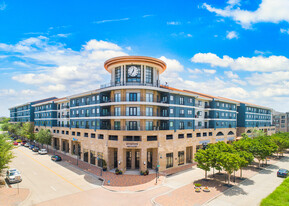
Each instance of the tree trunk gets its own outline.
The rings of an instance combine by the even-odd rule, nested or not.
[[[242,168],[240,168],[240,178],[242,178]]]
[[[231,174],[229,172],[228,174],[228,185],[230,185],[230,178]]]
[[[205,179],[207,179],[207,171],[205,169]]]
[[[214,176],[214,167],[213,169],[213,178]]]
[[[257,160],[259,161],[259,165],[258,168],[260,168],[260,164],[261,160]]]
[[[267,164],[267,157],[266,159],[266,166]]]

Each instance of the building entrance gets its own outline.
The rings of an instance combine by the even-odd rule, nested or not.
[[[127,151],[126,154],[126,167],[127,169],[131,169],[132,157],[132,152],[131,151]]]

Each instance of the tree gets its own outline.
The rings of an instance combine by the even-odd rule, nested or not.
[[[265,136],[265,132],[261,130],[254,129],[251,135],[251,136],[253,139],[256,138],[260,137]]]
[[[4,131],[8,131],[9,129],[9,125],[11,124],[7,123],[4,123],[1,127],[2,130]]]
[[[287,135],[288,134],[281,133],[283,134],[276,134],[271,136],[271,141],[275,143],[277,146],[278,147],[276,151],[278,157],[279,155],[279,154],[284,152],[285,149],[289,148],[289,139]]]
[[[23,124],[21,130],[21,136],[23,136],[31,141],[35,140],[34,129],[34,125],[31,123],[29,122],[27,122]]]
[[[0,175],[1,175],[4,169],[8,168],[8,166],[11,161],[14,157],[12,152],[13,146],[12,144],[9,140],[6,135],[0,134]]]
[[[218,154],[217,158],[219,163],[223,169],[223,170],[227,172],[228,176],[228,185],[230,185],[230,180],[231,174],[235,171],[237,171],[240,167],[240,161],[242,161],[240,157],[237,153],[223,152],[222,152]]]
[[[204,150],[200,149],[195,155],[195,160],[197,163],[197,167],[198,167],[203,170],[205,171],[205,179],[207,179],[207,172],[210,171],[211,163],[210,159],[211,157],[209,152],[208,151],[210,150]]]
[[[48,149],[48,146],[51,142],[52,137],[51,133],[49,129],[41,129],[37,134],[36,136],[36,140],[40,143],[42,144],[42,148],[43,148],[43,144],[46,144]]]
[[[240,166],[240,178],[242,178],[242,169],[243,167],[247,167],[250,163],[251,164],[254,158],[254,157],[250,152],[242,151],[238,151],[238,153],[240,157],[239,168]]]

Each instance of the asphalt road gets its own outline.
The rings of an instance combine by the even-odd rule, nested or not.
[[[63,196],[76,193],[81,192],[100,187],[102,182],[96,177],[81,170],[65,162],[55,162],[51,160],[49,155],[40,155],[22,146],[20,146],[13,150],[16,157],[14,158],[12,163],[10,164],[10,168],[16,168],[20,170],[23,180],[19,184],[19,188],[26,188],[30,189],[31,193],[27,200],[22,203],[22,205],[27,206],[33,205],[41,202],[57,198]],[[12,184],[11,187],[17,188],[18,184]]]

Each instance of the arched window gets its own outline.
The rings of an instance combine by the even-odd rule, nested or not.
[[[234,135],[234,133],[235,132],[231,131],[227,134],[230,135]]]
[[[224,134],[222,132],[218,132],[216,136],[223,136]]]

